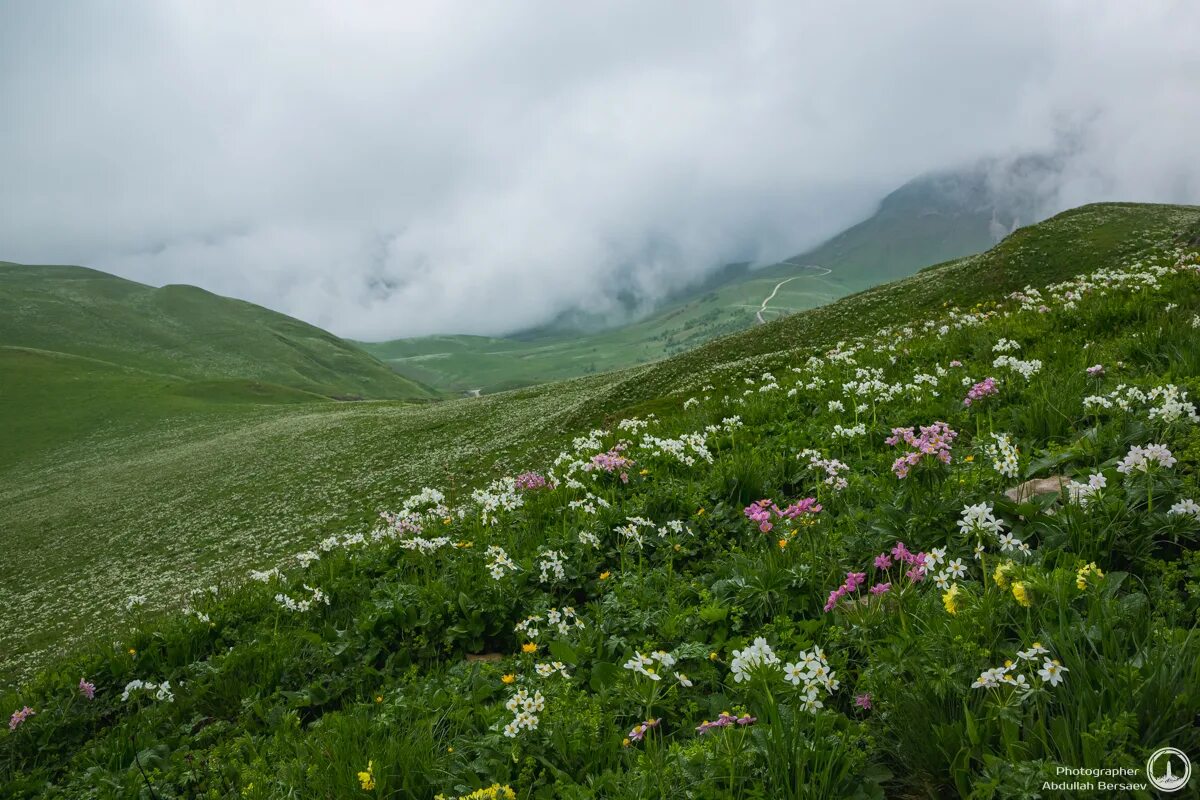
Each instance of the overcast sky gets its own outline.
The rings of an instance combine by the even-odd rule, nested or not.
[[[727,260],[785,258],[870,214],[879,197],[917,174],[989,156],[1007,157],[1074,146],[1053,204],[1059,209],[1102,198],[1200,203],[1200,2],[1155,2],[927,2],[477,2],[390,3],[0,2],[0,260],[87,265],[153,284],[189,283],[266,305],[354,338],[379,339],[441,332],[506,333],[578,307],[604,312],[621,288],[651,299],[697,278]]]

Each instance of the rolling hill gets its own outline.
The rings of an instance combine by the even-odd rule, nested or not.
[[[0,792],[6,796],[319,797],[575,798],[708,797],[887,797],[1018,796],[1053,780],[1060,765],[1140,767],[1165,741],[1187,753],[1200,746],[1195,586],[1199,442],[1192,404],[1200,365],[1198,207],[1105,204],[1082,207],[1017,231],[997,246],[648,365],[478,398],[419,405],[391,402],[263,405],[146,426],[60,462],[11,471],[0,484],[0,664],[0,703],[13,714],[0,737]],[[1033,477],[1056,487],[1036,497],[1011,487]]]
[[[330,535],[369,528],[377,513],[427,484],[460,491],[523,468],[587,429],[627,414],[674,413],[684,392],[697,391],[707,381],[796,362],[833,344],[954,303],[965,308],[1032,284],[1046,284],[1125,261],[1150,243],[1171,239],[1200,224],[1200,208],[1104,203],[1080,208],[1018,231],[989,252],[948,262],[818,308],[784,317],[657,363],[477,398],[422,405],[395,402],[337,403],[205,404],[95,427],[77,447],[62,449],[51,459],[10,452],[10,468],[0,473],[0,541],[9,557],[0,562],[0,650],[7,679],[22,674],[80,638],[111,630],[121,618],[116,610],[129,594],[147,594],[151,607],[168,603],[186,590],[267,566]],[[163,389],[151,378],[103,368],[104,383],[113,395],[161,398]],[[47,387],[39,413],[70,417],[62,396]],[[43,359],[37,369],[55,372]],[[10,365],[8,376],[26,368]],[[6,425],[18,428],[5,411]]]
[[[992,164],[984,163],[969,169],[929,174],[907,183],[884,198],[874,214],[814,249],[768,266],[729,265],[700,286],[677,293],[651,315],[617,327],[603,328],[600,320],[581,321],[574,313],[544,327],[504,337],[449,335],[358,344],[403,375],[450,392],[489,392],[632,366],[684,352],[714,338],[825,303],[854,292],[913,273],[921,267],[985,250],[1020,224],[1032,221],[1037,205],[1025,190],[1034,178],[1053,166],[1031,157],[1004,167],[1007,183],[1021,188],[1002,192],[992,188]]]
[[[267,405],[363,399],[430,400],[438,395],[432,390],[393,372],[371,356],[318,328],[247,302],[221,297],[192,286],[173,285],[155,288],[90,269],[71,266],[31,266],[0,262],[0,435],[8,445],[0,453],[0,468],[73,441],[103,427],[141,429],[147,417],[160,418],[225,405]]]

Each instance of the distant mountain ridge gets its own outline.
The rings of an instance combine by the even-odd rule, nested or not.
[[[884,197],[873,215],[814,248],[771,265],[753,268],[747,263],[726,264],[703,281],[663,302],[653,313],[623,325],[597,331],[597,321],[575,312],[565,312],[549,324],[503,337],[448,335],[359,344],[403,375],[448,391],[496,391],[646,363],[694,348],[716,337],[748,328],[759,322],[822,305],[843,296],[909,275],[924,267],[984,251],[1018,227],[1038,220],[1049,206],[1045,186],[1053,181],[1057,163],[1049,157],[1028,156],[1016,159],[982,161],[967,168],[935,172],[915,178]]]

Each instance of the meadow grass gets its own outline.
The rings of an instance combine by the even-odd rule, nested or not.
[[[1198,209],[1122,205],[1083,208],[1017,234],[986,255],[953,263],[648,367],[429,408],[387,403],[245,406],[210,417],[189,413],[110,440],[99,435],[65,459],[4,473],[4,526],[17,556],[3,577],[5,618],[20,620],[8,647],[38,673],[0,695],[0,707],[19,714],[0,736],[0,786],[5,796],[184,797],[730,797],[1033,796],[1060,766],[1139,766],[1161,744],[1197,751],[1197,637],[1200,431],[1191,398],[1200,388],[1200,280],[1196,253],[1179,244],[1197,233]],[[1072,485],[1030,497],[1005,493],[1027,479],[1058,476]],[[47,653],[73,635],[69,654]]]

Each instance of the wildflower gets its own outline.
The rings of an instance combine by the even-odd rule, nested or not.
[[[984,381],[977,383],[971,387],[963,401],[963,405],[968,407],[988,396],[998,394],[998,389],[994,378],[988,377]]]
[[[642,741],[648,731],[660,724],[661,718],[650,719],[634,727],[629,733],[628,738],[634,741]]]
[[[1087,368],[1086,371],[1089,377],[1100,377],[1104,375],[1105,371],[1104,365],[1097,364]]]
[[[696,729],[699,735],[706,735],[710,730],[721,728],[730,727],[734,725],[743,726],[751,725],[757,722],[757,718],[747,714],[737,717],[727,711],[723,711],[715,721],[710,722],[706,720],[699,726]]]
[[[372,791],[375,787],[375,781],[373,773],[373,761],[369,761],[367,770],[358,772],[357,777],[360,783],[362,791]]]
[[[757,637],[751,645],[741,650],[733,650],[733,659],[730,666],[735,682],[740,683],[748,681],[751,677],[750,672],[759,668],[780,664],[780,660],[763,637]]]
[[[676,671],[673,676],[679,681],[680,685],[686,688],[690,688],[694,685],[687,675]]]
[[[374,699],[377,704],[381,704],[385,698],[381,695],[376,695]]]
[[[870,593],[874,595],[881,595],[888,592],[891,587],[891,583],[881,583],[872,586],[869,590]]]
[[[1193,500],[1189,498],[1180,501],[1171,506],[1167,514],[1173,516],[1189,516],[1196,520],[1200,520],[1200,506]]]
[[[947,572],[955,578],[963,578],[966,573],[966,569],[961,560],[956,558],[950,561],[947,566]]]
[[[909,475],[911,468],[923,462],[927,456],[932,456],[944,464],[951,463],[951,444],[958,435],[944,422],[939,421],[927,426],[921,426],[918,432],[910,428],[892,428],[892,435],[884,441],[890,446],[897,446],[903,443],[911,450],[893,462],[892,469],[898,478],[903,479]]]
[[[1056,686],[1063,682],[1063,673],[1070,671],[1066,668],[1057,660],[1048,658],[1044,660],[1042,668],[1038,670],[1038,676],[1051,685]]]
[[[1017,581],[1012,584],[1011,592],[1019,604],[1027,608],[1032,607],[1033,603],[1026,583],[1022,581]]]
[[[627,737],[623,739],[622,744],[623,747],[628,748],[631,744],[631,739]]]
[[[606,570],[606,571],[601,572],[599,576],[599,580],[608,580],[611,576],[611,572]]]
[[[950,585],[950,574],[945,571],[940,571],[934,577],[934,582],[938,589],[944,591],[948,589]]]
[[[855,706],[864,710],[870,710],[872,707],[872,698],[870,693],[864,693],[855,696]]]
[[[1015,567],[1012,561],[1007,561],[997,566],[993,574],[993,579],[995,583],[1000,589],[1008,589],[1011,574]]]
[[[32,708],[25,706],[11,715],[9,725],[10,731],[15,731],[20,725],[24,723],[26,719],[36,714]]]
[[[529,654],[536,653],[538,649],[538,644],[531,642],[527,642],[522,645],[522,653]]]
[[[877,569],[884,570],[889,569],[891,565],[891,560],[886,553],[875,557],[874,561],[874,565]]]
[[[515,682],[516,678],[515,674],[509,673],[508,674],[504,674],[501,678],[502,683],[506,685],[510,685]]]
[[[955,583],[943,594],[942,599],[946,611],[951,614],[957,614],[960,606],[958,585]]]
[[[1117,471],[1123,474],[1130,474],[1136,471],[1147,473],[1156,464],[1164,468],[1170,468],[1177,462],[1169,449],[1159,444],[1151,444],[1144,447],[1133,446],[1128,453],[1117,466]]]
[[[709,655],[709,660],[714,662],[718,660],[719,656],[716,651],[712,651]]]
[[[1104,577],[1102,571],[1093,561],[1077,570],[1076,586],[1081,591],[1086,590],[1089,584],[1088,579],[1090,576],[1100,580]]]
[[[93,700],[95,696],[95,685],[81,677],[78,685],[78,689],[81,694],[89,700]]]

